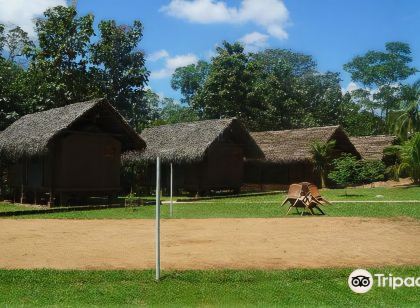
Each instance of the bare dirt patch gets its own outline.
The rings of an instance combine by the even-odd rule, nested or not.
[[[162,221],[162,268],[167,269],[251,268],[278,269],[297,267],[305,268],[381,266],[390,265],[420,265],[420,221],[412,219],[336,218],[322,217],[302,218],[242,219],[178,219]],[[154,267],[154,220],[148,220],[18,220],[0,220],[0,268],[45,268],[68,269],[142,269]]]

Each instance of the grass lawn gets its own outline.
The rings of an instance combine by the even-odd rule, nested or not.
[[[26,206],[17,204],[5,203],[1,203],[0,201],[0,212],[19,211],[29,210],[38,209],[37,207]]]
[[[348,202],[323,207],[328,216],[395,217],[402,216],[420,219],[420,203],[387,203],[386,200],[420,200],[420,187],[411,187],[409,188],[382,188],[360,189],[347,189],[347,197],[344,190],[325,190],[321,192],[328,200],[348,200]],[[272,217],[285,217],[287,206],[279,207],[285,196],[281,194],[273,195],[220,199],[178,204],[174,204],[174,218],[223,218]],[[112,218],[116,219],[133,218],[153,218],[155,214],[154,206],[145,206],[134,208],[119,208],[89,211],[69,212],[22,216],[18,218],[63,218],[86,219],[99,219]],[[162,218],[169,218],[169,205],[165,204],[162,208]],[[353,202],[365,200],[386,201],[382,203],[373,203]],[[293,215],[287,217],[297,217],[293,210]]]
[[[72,306],[76,307],[87,306],[145,305],[161,306],[165,305],[178,306],[276,306],[280,305],[307,306],[402,306],[416,306],[420,300],[419,288],[402,287],[397,289],[374,287],[366,294],[354,294],[347,285],[348,276],[353,269],[295,269],[293,270],[260,271],[234,270],[165,272],[162,281],[158,283],[153,280],[154,276],[153,271],[68,271],[46,270],[0,270],[0,305],[9,307],[26,305],[35,306]],[[371,273],[382,273],[405,277],[419,275],[420,267],[388,267],[371,269]]]

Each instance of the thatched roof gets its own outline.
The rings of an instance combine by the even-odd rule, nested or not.
[[[349,138],[361,155],[363,159],[374,160],[381,160],[383,157],[383,152],[386,147],[391,146],[395,142],[396,138],[395,136],[383,135],[378,135],[374,136],[370,136],[354,137]]]
[[[265,157],[268,162],[285,163],[305,161],[310,161],[312,157],[310,150],[311,144],[316,141],[326,142],[333,139],[336,140],[336,147],[358,156],[359,154],[351,143],[345,131],[339,126],[328,126],[324,127],[316,127],[303,129],[299,129],[275,131],[252,132],[251,135],[257,143],[259,147],[263,150]]]
[[[245,156],[251,158],[264,157],[261,151],[247,131],[237,119],[221,119],[219,120],[207,120],[188,123],[181,123],[170,125],[164,125],[151,128],[145,130],[140,136],[147,142],[147,147],[143,152],[139,153],[134,152],[127,154],[124,158],[128,160],[147,161],[155,160],[157,156],[161,157],[162,161],[179,163],[190,162],[198,162],[204,159],[208,149],[219,142],[225,141],[243,145]]]
[[[23,157],[29,157],[42,155],[48,152],[49,145],[58,137],[70,131],[75,130],[91,125],[95,125],[96,129],[100,129],[100,132],[116,134],[117,138],[121,140],[123,150],[130,150],[141,149],[145,147],[145,143],[118,112],[109,103],[102,99],[98,99],[90,101],[72,104],[67,106],[27,115],[22,117],[11,125],[0,134],[0,155],[8,159],[17,160]]]

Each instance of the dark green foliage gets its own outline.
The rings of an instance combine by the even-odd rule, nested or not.
[[[320,173],[321,177],[321,188],[325,187],[326,179],[326,174],[329,167],[329,160],[330,162],[332,152],[336,143],[335,139],[327,142],[323,142],[317,141],[310,145],[310,151],[312,156],[312,160],[314,165],[314,169]]]
[[[209,73],[210,69],[210,64],[204,61],[198,61],[198,64],[193,64],[183,67],[177,68],[174,73],[171,80],[171,85],[174,90],[179,90],[184,97],[181,100],[181,102],[191,106],[192,102],[192,99],[194,96],[203,85]]]
[[[348,63],[344,65],[344,69],[351,74],[352,80],[363,85],[365,89],[359,89],[358,92],[364,92],[364,99],[363,106],[369,110],[379,110],[382,118],[387,118],[390,111],[399,108],[399,98],[401,87],[400,83],[416,73],[418,70],[410,65],[412,61],[410,45],[400,42],[389,42],[385,44],[385,51],[369,51],[365,54],[354,58]],[[371,92],[372,88],[376,90],[373,94]],[[355,93],[359,97],[360,93]]]
[[[104,20],[99,23],[100,39],[97,43],[92,44],[90,48],[91,54],[91,61],[95,65],[92,69],[93,74],[99,86],[100,94],[107,98],[126,118],[131,125],[136,128],[150,120],[148,116],[151,112],[150,106],[143,100],[144,92],[144,87],[148,80],[149,73],[145,66],[145,60],[143,52],[136,50],[137,46],[142,38],[143,31],[143,27],[140,21],[134,21],[133,26],[118,26],[114,20]]]
[[[399,167],[399,172],[401,173],[406,172],[413,180],[416,184],[420,184],[420,132],[416,132],[408,141],[404,142],[401,148],[401,163]]]
[[[27,33],[18,27],[5,31],[4,26],[0,25],[0,105],[0,131],[15,120],[25,114],[57,107],[94,98],[106,97],[128,120],[136,128],[144,127],[154,119],[153,111],[144,99],[144,90],[149,73],[145,67],[144,54],[136,49],[142,37],[142,24],[136,20],[132,26],[119,26],[113,21],[101,21],[99,24],[100,38],[93,43],[91,38],[95,35],[93,25],[94,19],[92,15],[79,16],[74,6],[66,7],[58,6],[46,10],[43,18],[37,19],[35,30],[37,35],[36,44],[29,40]],[[2,49],[7,46],[7,52]]]
[[[362,93],[355,92],[354,98],[350,94],[342,95],[339,74],[331,72],[320,73],[314,60],[311,56],[283,49],[269,49],[256,53],[246,54],[241,44],[224,42],[217,50],[217,54],[212,59],[211,64],[201,61],[195,65],[191,65],[177,69],[172,78],[172,87],[176,90],[180,90],[183,97],[181,101],[196,111],[200,118],[236,117],[242,120],[249,129],[256,131],[284,129],[341,124],[352,135],[364,135],[384,132],[383,120],[375,114],[376,106],[371,106],[370,93],[366,91]],[[366,124],[362,126],[358,125],[362,120]],[[356,96],[364,94],[364,98]]]
[[[378,181],[383,181],[385,178],[385,166],[383,162],[379,160],[368,160],[364,161],[359,161],[360,166],[361,164],[359,178],[360,183],[370,183]]]
[[[91,37],[94,33],[93,26],[93,15],[88,15],[79,17],[74,7],[58,6],[47,10],[42,18],[37,20],[35,29],[38,37],[38,46],[26,51],[31,60],[26,81],[28,100],[32,112],[58,107],[92,98],[90,88],[92,79],[87,70],[88,64],[87,56]]]
[[[408,44],[400,42],[389,42],[385,44],[385,52],[379,51],[368,51],[364,56],[357,56],[348,63],[344,65],[344,69],[350,73],[353,80],[368,86],[374,86],[389,85],[404,80],[417,72],[417,69],[409,66],[412,61],[411,50]]]
[[[376,160],[359,160],[351,154],[345,153],[339,158],[332,161],[333,169],[328,175],[329,179],[333,180],[337,185],[342,186],[346,186],[360,184],[364,184],[371,183],[377,181],[381,181],[385,179],[385,166],[382,161]]]

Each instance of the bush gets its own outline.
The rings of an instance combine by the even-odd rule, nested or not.
[[[366,184],[371,183],[376,181],[380,181],[385,179],[385,165],[379,160],[359,160],[351,154],[344,154],[339,158],[332,161],[333,169],[329,174],[328,177],[338,185],[341,186],[346,186],[360,184]]]
[[[401,150],[401,164],[399,168],[399,173],[407,172],[409,176],[413,179],[414,183],[420,184],[420,132],[414,134],[411,138],[402,145]]]

